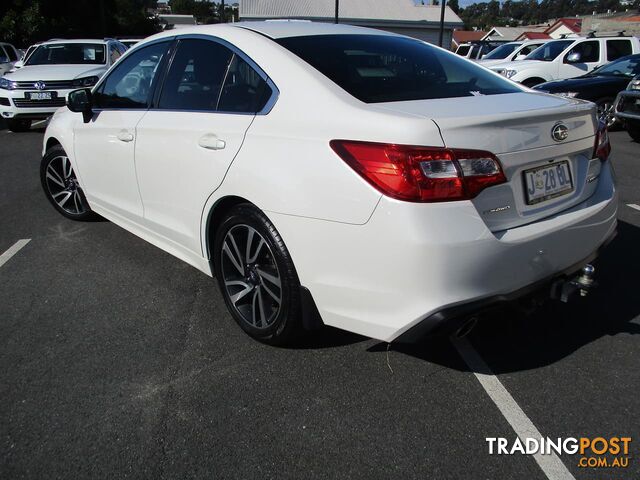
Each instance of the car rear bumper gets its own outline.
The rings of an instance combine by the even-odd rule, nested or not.
[[[291,253],[302,284],[311,292],[324,323],[385,341],[392,341],[428,319],[432,326],[486,304],[494,303],[558,276],[589,258],[614,234],[616,226],[617,198],[611,167],[607,162],[602,168],[597,190],[589,199],[569,209],[539,221],[499,232],[490,231],[470,201],[424,204],[402,202],[383,197],[369,221],[364,225],[350,225],[268,212],[283,237]]]

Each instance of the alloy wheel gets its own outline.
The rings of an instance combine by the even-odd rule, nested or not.
[[[263,330],[272,326],[277,318],[282,304],[282,289],[281,276],[273,254],[266,240],[255,228],[245,224],[238,224],[229,229],[224,238],[220,255],[222,278],[229,300],[235,310],[247,324],[256,329]]]
[[[61,209],[70,214],[75,215],[79,215],[86,212],[80,192],[80,187],[68,157],[64,156],[57,156],[50,161],[46,168],[46,182],[49,193],[54,201]]]
[[[598,118],[605,122],[606,125],[609,129],[616,121],[615,116],[613,110],[613,103],[608,101],[602,103],[597,105],[597,114]]]

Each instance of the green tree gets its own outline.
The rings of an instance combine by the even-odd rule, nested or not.
[[[109,36],[146,36],[158,31],[159,27],[153,19],[148,18],[147,8],[155,6],[156,2],[151,0],[76,0],[72,2],[43,0],[0,0],[0,38],[21,47],[26,47],[36,42],[58,37],[71,38],[77,37],[98,38]]]

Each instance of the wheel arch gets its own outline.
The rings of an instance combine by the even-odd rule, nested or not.
[[[537,76],[533,75],[535,76],[530,76],[528,77],[524,80],[520,82],[521,84],[525,86],[530,87],[537,85],[541,83],[547,82],[547,80],[540,76]]]
[[[204,217],[203,230],[203,252],[210,264],[212,275],[215,275],[213,260],[213,255],[211,255],[211,251],[217,230],[220,224],[229,210],[239,204],[247,203],[256,206],[253,202],[243,197],[235,195],[226,195],[215,201]]]
[[[44,149],[45,153],[51,148],[54,146],[58,145],[62,145],[60,141],[55,137],[53,136],[49,136],[46,140]]]

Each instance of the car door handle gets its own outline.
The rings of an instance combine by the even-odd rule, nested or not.
[[[215,134],[210,133],[204,135],[200,138],[198,142],[199,146],[207,149],[216,150],[220,150],[226,148],[226,142],[218,138]]]
[[[118,140],[125,142],[129,142],[133,141],[134,137],[134,135],[126,130],[123,130],[119,132],[117,136]]]

